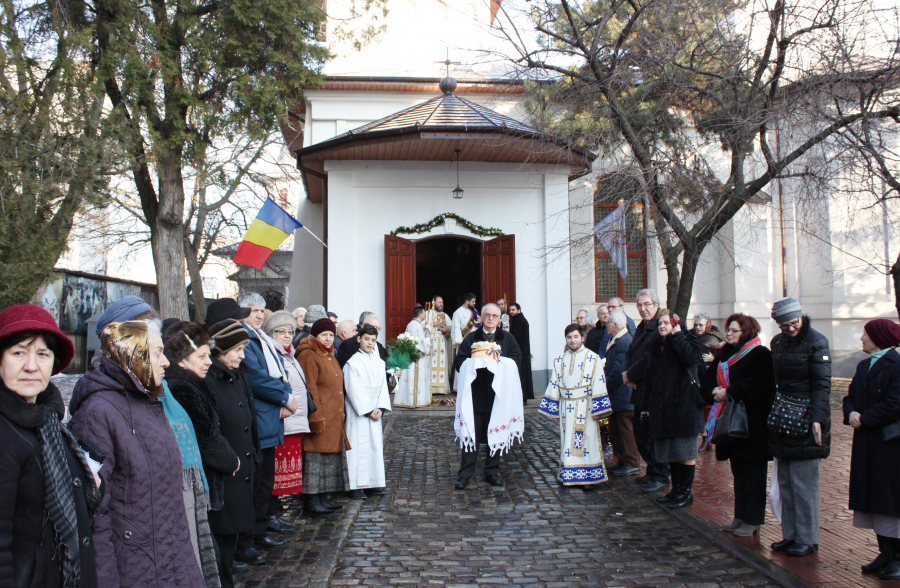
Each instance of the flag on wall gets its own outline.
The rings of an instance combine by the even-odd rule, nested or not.
[[[234,263],[251,266],[257,269],[261,269],[268,258],[288,236],[303,225],[271,199],[267,198],[238,247],[233,259]]]
[[[626,205],[621,205],[593,227],[592,232],[609,254],[623,281],[627,276],[626,220]]]

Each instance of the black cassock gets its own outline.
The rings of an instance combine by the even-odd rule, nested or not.
[[[472,384],[473,402],[474,412],[490,414],[495,395],[492,387],[493,373],[486,369],[479,369],[476,373],[476,377]],[[513,359],[521,372],[521,365],[523,360],[520,348],[512,335],[498,327],[492,342],[500,344],[502,356]],[[454,369],[458,371],[465,360],[471,357],[471,348],[474,343],[488,340],[483,330],[479,328],[467,335],[461,343],[454,360]]]
[[[510,317],[510,332],[517,343],[521,353],[522,359],[519,363],[519,370],[523,393],[523,399],[534,399],[534,390],[531,365],[530,340],[530,336],[529,323],[522,313]]]

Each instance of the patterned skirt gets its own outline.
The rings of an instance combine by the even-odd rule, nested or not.
[[[275,447],[275,482],[272,495],[286,495],[298,493],[303,490],[303,458],[301,442],[301,434],[285,435],[283,444]]]
[[[323,453],[303,452],[304,474],[303,494],[316,494],[343,491],[349,489],[349,481],[347,460],[345,450],[338,453]]]
[[[658,438],[653,441],[654,456],[657,462],[680,462],[698,458],[698,435],[694,434],[693,435],[671,438]]]

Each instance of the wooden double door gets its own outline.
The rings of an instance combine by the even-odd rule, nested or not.
[[[385,320],[386,340],[393,338],[405,330],[406,326],[412,318],[412,312],[416,302],[416,242],[396,236],[385,235]],[[477,292],[479,306],[503,297],[509,302],[515,301],[516,291],[515,264],[515,235],[508,235],[481,242],[481,292]],[[445,312],[451,316],[456,307],[451,307],[456,301],[445,299]],[[418,300],[424,304],[427,300]]]

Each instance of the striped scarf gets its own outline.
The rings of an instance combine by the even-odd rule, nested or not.
[[[760,338],[756,336],[743,345],[738,352],[733,355],[725,362],[720,362],[717,369],[717,382],[719,387],[728,388],[730,385],[730,368],[741,359],[756,347],[762,344]],[[708,439],[712,440],[714,432],[716,421],[725,402],[716,400],[710,410],[706,425]]]

